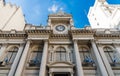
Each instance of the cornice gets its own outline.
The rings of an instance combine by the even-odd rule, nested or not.
[[[52,33],[52,30],[26,30],[25,32],[28,34],[48,34]]]
[[[72,34],[92,34],[92,35],[96,32],[94,30],[90,30],[82,29],[77,29],[73,30],[68,31]]]
[[[99,35],[95,34],[94,33],[94,37],[97,38],[102,38],[106,39],[115,38],[120,38],[120,35],[118,34],[99,34],[101,35],[97,34]]]
[[[10,39],[14,38],[18,38],[16,39],[21,38],[26,38],[27,36],[28,35],[24,32],[18,32],[12,33],[8,31],[3,31],[5,32],[0,32],[0,38],[12,38]]]

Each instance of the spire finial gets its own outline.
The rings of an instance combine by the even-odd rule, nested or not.
[[[57,14],[60,15],[64,15],[63,8],[60,8]]]

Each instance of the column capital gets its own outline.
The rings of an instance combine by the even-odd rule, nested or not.
[[[79,40],[74,40],[72,41],[77,43],[78,41]]]
[[[26,43],[21,43],[18,45],[22,46]]]
[[[49,40],[42,40],[45,42],[49,42]]]
[[[95,42],[95,40],[93,39],[89,40],[92,42]]]

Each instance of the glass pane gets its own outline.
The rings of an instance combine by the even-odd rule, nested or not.
[[[60,53],[58,51],[56,54],[56,61],[60,61],[61,60],[60,57]]]
[[[66,61],[66,53],[62,52],[64,53],[61,53],[61,59],[62,61]]]
[[[38,54],[38,58],[37,56],[39,62],[41,62],[42,56],[42,52],[39,52]]]
[[[56,61],[66,61],[67,60],[66,57],[66,52],[64,48],[63,47],[59,47],[58,49],[57,47],[56,54]]]
[[[12,56],[11,54],[11,59],[9,61],[10,63],[14,63],[13,62],[16,56],[17,52],[13,52]]]

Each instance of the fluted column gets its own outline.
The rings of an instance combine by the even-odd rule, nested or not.
[[[40,68],[39,76],[45,76],[46,70],[47,59],[48,53],[48,41],[44,41],[44,45],[42,58]]]
[[[82,62],[81,61],[79,52],[78,47],[77,41],[75,39],[74,44],[74,49],[76,62],[77,75],[78,76],[84,76],[82,66]]]
[[[8,76],[14,76],[14,74],[16,70],[18,64],[23,51],[24,45],[22,44],[20,44],[20,46],[16,56],[12,65],[9,73]]]
[[[22,55],[17,69],[15,75],[16,76],[21,76],[22,74],[22,73],[26,59],[29,49],[30,43],[30,41],[27,41],[27,42]]]
[[[109,76],[106,69],[104,64],[99,53],[99,52],[95,43],[92,39],[91,41],[91,43],[93,50],[94,54],[96,58],[97,63],[101,72],[101,75],[104,76]]]

